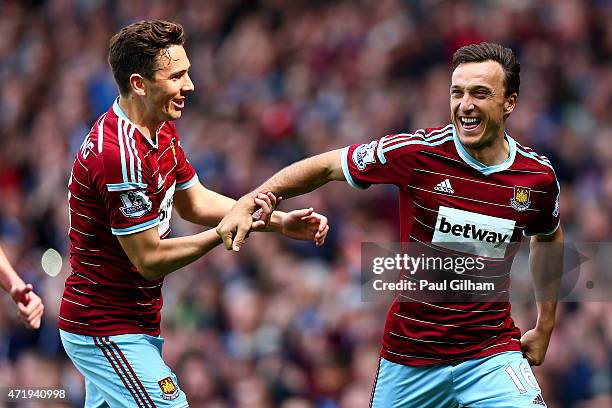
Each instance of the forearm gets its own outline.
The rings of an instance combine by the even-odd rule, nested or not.
[[[257,200],[262,200],[261,194],[270,199],[267,195],[269,193],[277,198],[288,198],[309,192],[332,180],[346,180],[341,165],[342,150],[334,150],[296,163],[280,171],[252,192],[241,197],[231,210],[221,221],[216,229],[218,235],[222,238],[226,248],[239,251],[247,235],[257,223],[265,223],[265,212],[264,219],[253,222],[251,217],[262,204]],[[323,223],[319,223],[321,230],[314,232],[313,238],[320,240],[319,246],[323,242],[326,227],[323,219]],[[271,230],[276,232],[279,225],[278,220],[287,218],[278,213],[273,216]],[[297,237],[304,237],[304,230],[298,233],[300,228],[295,229],[295,223],[291,235]],[[306,209],[301,217],[306,217],[312,213],[313,209]],[[294,220],[299,222],[303,218],[298,218]]]
[[[327,183],[333,180],[345,180],[340,165],[341,150],[335,150],[302,160],[287,167],[278,172],[253,191],[243,198],[253,198],[259,192],[272,192],[275,196],[284,198],[285,199],[304,194],[310,192]]]
[[[561,282],[563,263],[563,235],[560,229],[554,236],[549,238],[533,238],[530,244],[530,254],[529,261],[535,292],[538,314],[536,328],[542,330],[549,332],[553,330],[555,323],[555,316]]]
[[[547,333],[552,333],[555,326],[556,316],[557,301],[542,301],[537,303],[537,316],[536,329],[543,331]]]
[[[161,278],[193,262],[222,242],[214,230],[209,230],[195,235],[183,237],[158,240],[150,248],[143,248],[139,251],[130,251],[134,255],[130,256],[128,255],[141,274],[148,280],[153,280]]]
[[[175,207],[181,218],[196,224],[207,226],[216,226],[225,215],[232,207],[237,202],[233,199],[205,188],[200,183],[188,190],[175,193]]]
[[[199,183],[190,190],[175,196],[175,207],[182,218],[193,223],[206,226],[216,226],[235,204],[236,200],[207,189]],[[282,218],[286,213],[279,211],[273,211],[269,226],[263,231],[278,232],[282,232]]]
[[[18,275],[13,268],[9,262],[2,249],[0,247],[0,286],[8,293],[10,293],[11,289],[16,286],[24,285],[23,281]]]
[[[195,208],[191,218],[184,218],[189,221],[200,225],[212,227],[212,226],[216,226],[225,215],[233,206],[237,202],[235,200],[217,193],[213,193],[220,198],[215,201],[208,201],[208,206],[202,206]]]

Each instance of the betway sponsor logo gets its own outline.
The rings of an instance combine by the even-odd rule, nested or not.
[[[494,258],[503,258],[514,231],[515,221],[507,219],[441,206],[439,210],[432,242],[440,246],[461,252],[473,254],[479,256]]]
[[[443,216],[440,221],[439,231],[443,233],[451,233],[456,236],[492,243],[497,247],[508,240],[509,236],[508,234],[504,235],[494,231],[489,231],[485,229],[480,229],[477,225],[466,223],[464,225],[452,224]]]

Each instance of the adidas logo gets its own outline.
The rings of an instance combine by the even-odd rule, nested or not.
[[[536,405],[540,405],[546,407],[546,405],[542,396],[540,395],[542,394],[538,394],[536,398],[532,401],[532,404]]]
[[[454,191],[450,183],[449,179],[445,179],[445,180],[436,185],[434,189],[436,191],[442,192],[450,194],[454,194]]]

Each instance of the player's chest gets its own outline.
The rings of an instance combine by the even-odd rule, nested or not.
[[[467,171],[460,172],[447,168],[438,169],[434,168],[415,168],[409,184],[403,189],[417,201],[421,203],[468,209],[478,208],[493,215],[520,220],[525,220],[538,213],[547,193],[539,188],[536,178],[508,172],[486,176]]]
[[[473,171],[442,166],[438,167],[416,166],[408,185],[402,188],[403,201],[411,203],[410,207],[416,219],[423,225],[429,225],[433,233],[433,240],[474,240],[490,243],[493,247],[502,242],[517,241],[525,228],[539,216],[547,193],[537,187],[537,179],[526,174],[507,172],[485,176]]]
[[[147,148],[143,153],[144,164],[148,167],[149,182],[152,186],[153,190],[160,193],[170,188],[176,180],[176,168],[178,164],[177,153],[177,142],[175,138],[171,137],[159,138],[157,148]]]
[[[176,169],[178,165],[177,150],[177,142],[175,138],[169,137],[158,139],[158,149],[149,149],[144,156],[145,164],[148,168],[149,179],[154,203],[159,214],[159,218],[160,222],[158,227],[159,235],[162,236],[166,235],[170,229],[170,221],[172,214],[174,194],[176,185]]]

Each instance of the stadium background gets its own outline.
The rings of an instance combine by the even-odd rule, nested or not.
[[[184,24],[196,91],[189,97],[183,117],[177,124],[189,157],[207,187],[237,198],[278,169],[300,158],[394,132],[448,123],[449,58],[460,45],[485,40],[503,43],[517,51],[522,64],[520,104],[509,120],[509,134],[552,160],[562,184],[562,220],[567,236],[574,240],[604,242],[612,238],[612,82],[612,3],[604,0],[429,1],[425,0],[289,1],[276,0],[150,1],[57,0],[57,1],[0,1],[0,243],[21,275],[36,286],[47,306],[41,331],[27,332],[16,322],[14,307],[6,295],[0,298],[0,386],[59,387],[69,390],[74,406],[82,405],[82,380],[61,350],[57,333],[57,312],[67,268],[67,181],[74,154],[96,117],[110,105],[117,92],[106,63],[107,41],[122,26],[143,18],[167,18]],[[398,239],[396,194],[393,188],[375,187],[364,193],[336,184],[282,204],[282,209],[312,206],[329,216],[332,229],[323,249],[271,236],[253,236],[238,256],[220,248],[166,280],[162,334],[166,339],[165,358],[177,373],[193,407],[365,407],[369,398],[387,305],[360,302],[360,242]],[[611,407],[612,303],[585,301],[560,305],[557,324],[544,366],[535,369],[550,407]],[[43,250],[56,247],[64,257],[64,267],[58,277],[45,276],[39,264]],[[523,330],[532,326],[535,316],[534,303],[513,304],[513,316]],[[180,236],[201,230],[174,217],[174,232]]]

